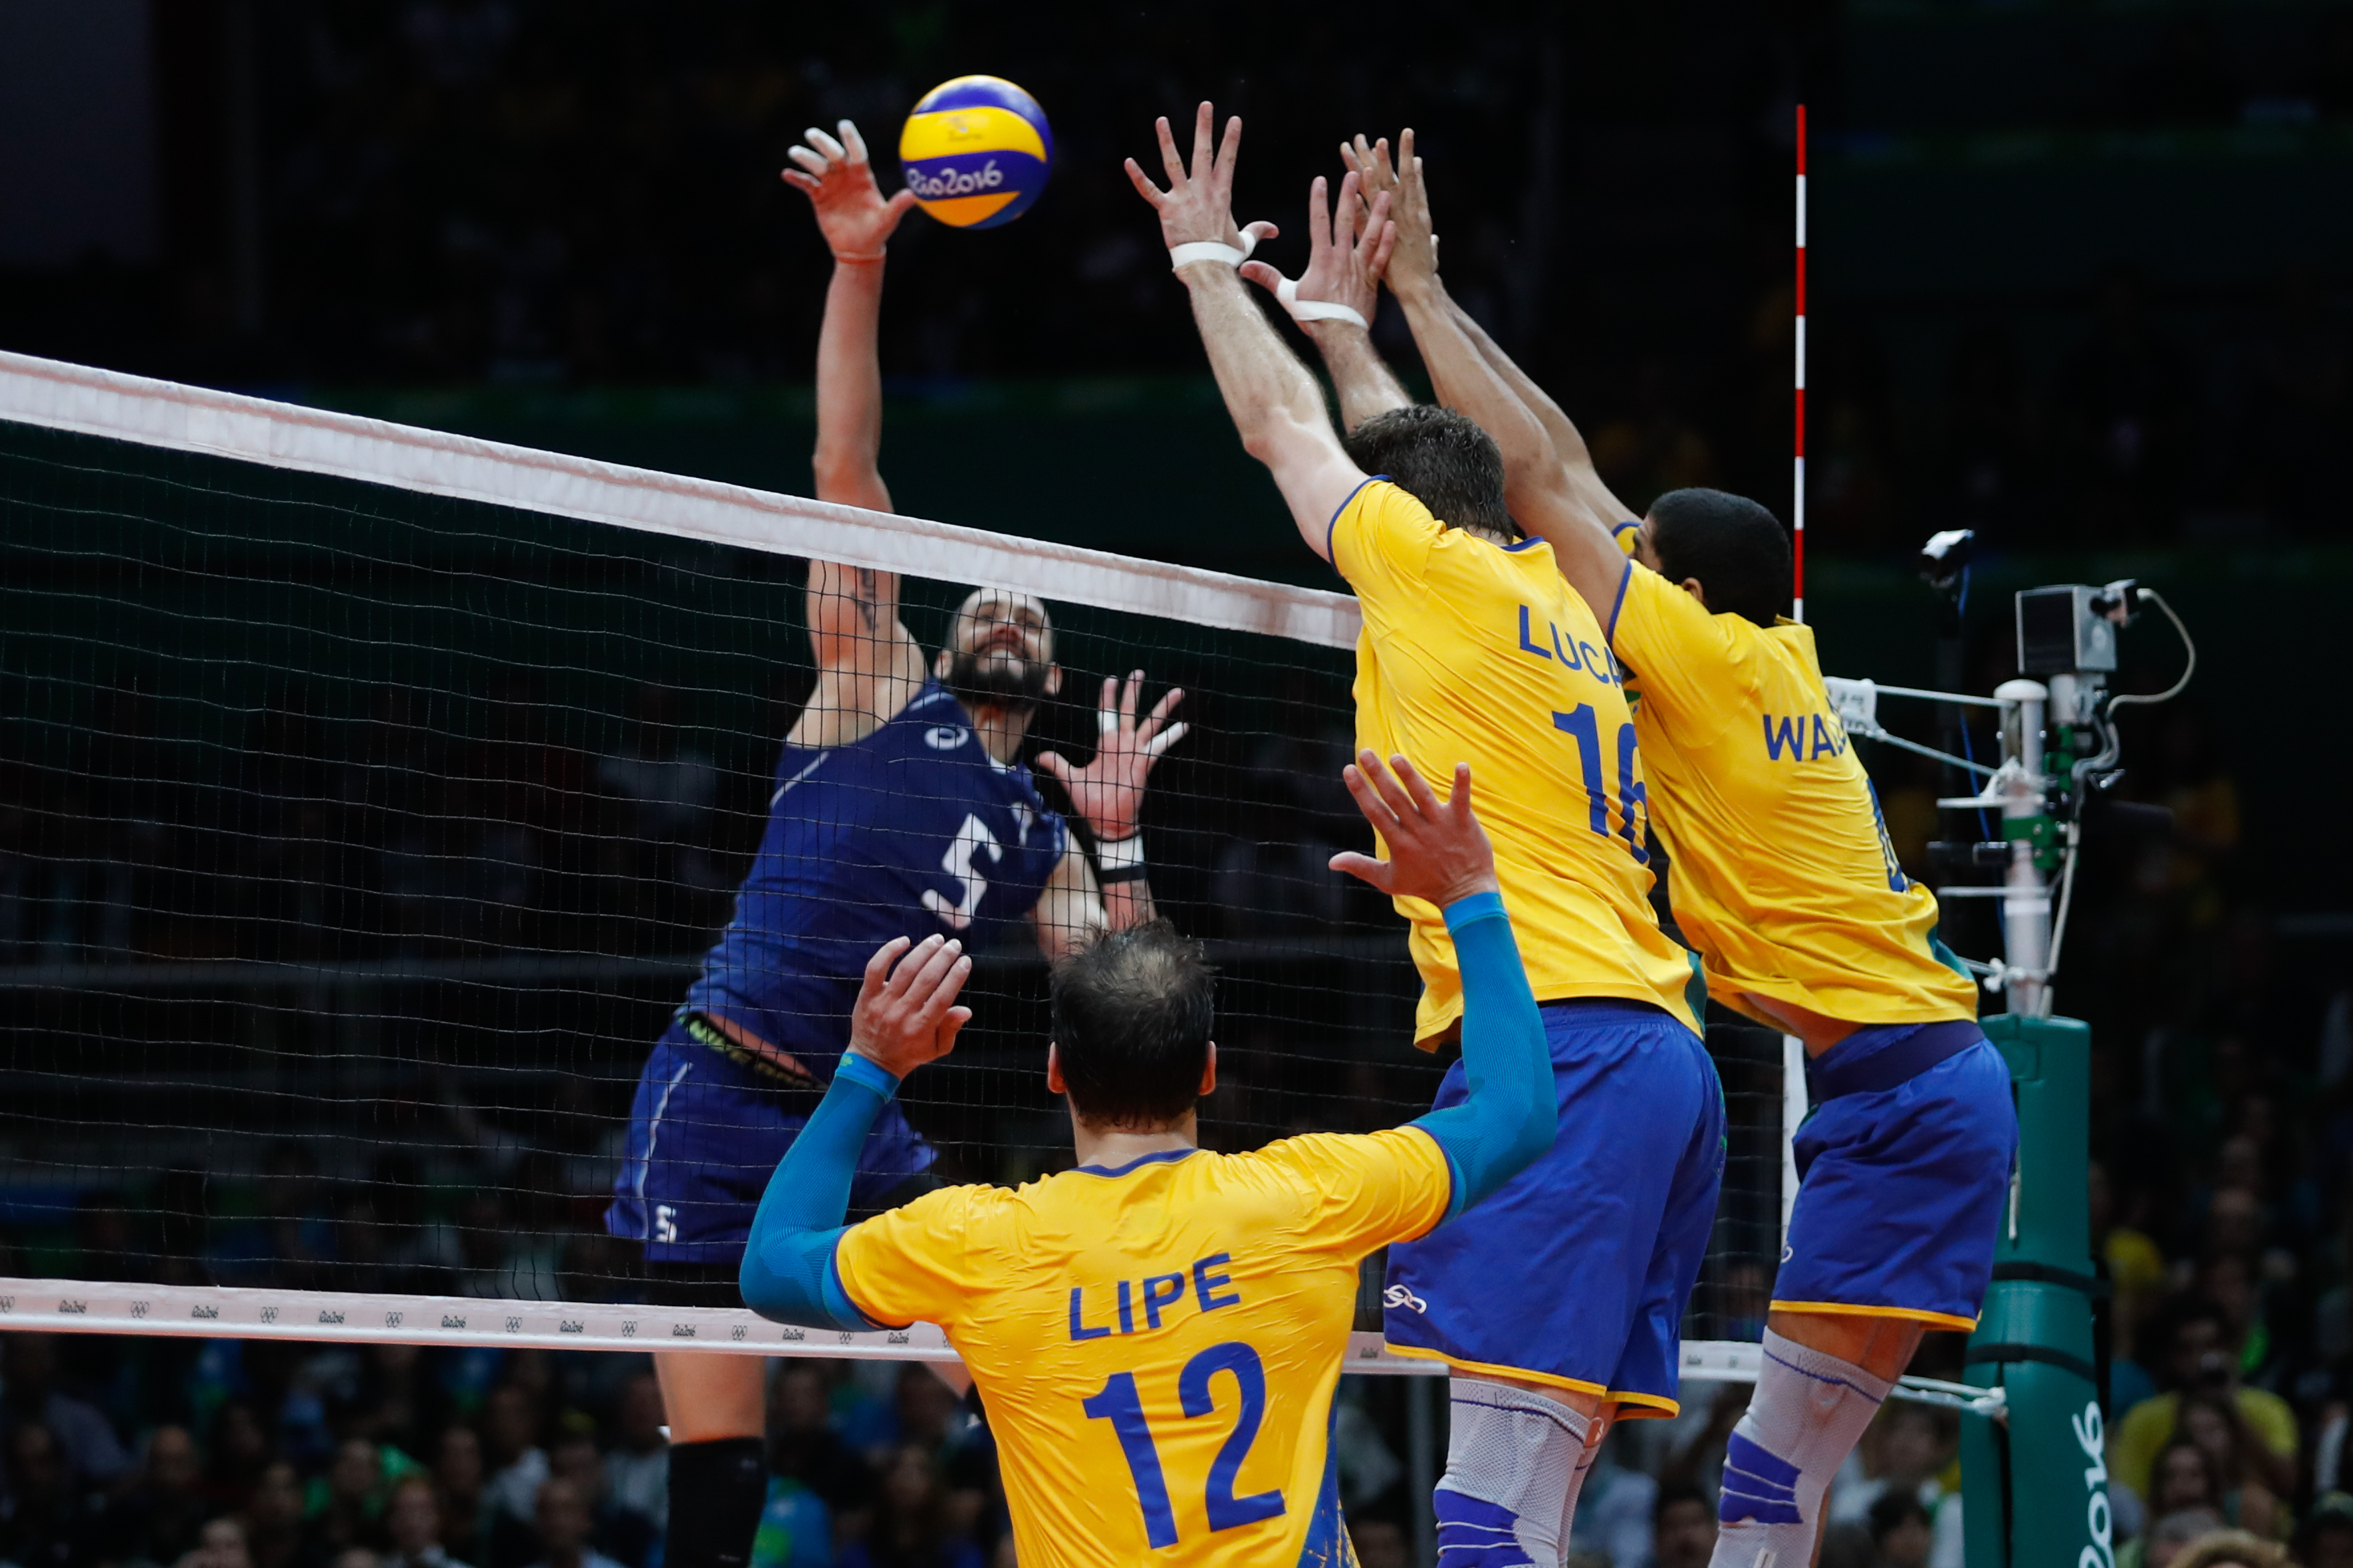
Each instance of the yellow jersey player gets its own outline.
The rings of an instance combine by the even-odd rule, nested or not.
[[[946,1188],[846,1230],[840,1228],[862,1139],[905,1072],[947,1053],[968,1011],[955,1005],[969,963],[954,942],[891,942],[867,966],[847,1057],[770,1184],[744,1258],[742,1291],[755,1310],[786,1321],[845,1329],[938,1322],[985,1398],[997,1447],[1018,1561],[1027,1568],[1131,1565],[1337,1568],[1354,1562],[1338,1508],[1333,1399],[1348,1341],[1361,1258],[1384,1245],[1423,1235],[1492,1193],[1550,1145],[1554,1127],[1543,1030],[1503,908],[1492,851],[1471,810],[1469,770],[1458,769],[1444,804],[1400,757],[1392,779],[1367,752],[1346,783],[1390,850],[1387,862],[1343,854],[1332,864],[1442,911],[1461,956],[1469,1098],[1401,1128],[1363,1136],[1306,1135],[1233,1156],[1198,1149],[1194,1102],[1215,1087],[1212,975],[1198,949],[1162,921],[1106,934],[1053,966],[1048,1083],[1069,1101],[1078,1167],[1014,1189]]]
[[[1364,607],[1356,689],[1359,744],[1409,755],[1430,774],[1468,759],[1483,782],[1501,885],[1546,1027],[1560,1129],[1552,1152],[1464,1221],[1389,1254],[1384,1333],[1395,1351],[1453,1368],[1449,1463],[1435,1497],[1443,1561],[1556,1563],[1591,1452],[1614,1416],[1675,1413],[1681,1321],[1712,1226],[1723,1162],[1723,1107],[1717,1080],[1685,1001],[1688,957],[1662,932],[1648,900],[1645,791],[1636,735],[1599,622],[1558,572],[1543,540],[1519,538],[1504,504],[1504,468],[1494,443],[1470,420],[1441,409],[1400,407],[1336,435],[1314,380],[1279,339],[1236,275],[1245,237],[1228,211],[1239,122],[1214,152],[1207,104],[1198,110],[1189,172],[1161,122],[1165,193],[1130,162],[1130,178],[1155,208],[1224,396],[1249,450],[1270,468],[1307,542],[1347,578]],[[1377,211],[1358,239],[1355,184],[1344,183],[1335,231],[1319,182],[1309,208],[1317,261],[1298,289],[1253,262],[1251,279],[1271,283],[1316,333],[1360,333],[1364,312],[1335,296],[1353,289],[1366,307],[1388,231]],[[1434,1046],[1458,1018],[1459,964],[1435,910],[1409,899],[1399,900],[1424,984],[1417,1038]],[[1442,1081],[1439,1105],[1464,1092],[1459,1066]]]
[[[1826,1487],[1929,1328],[1971,1329],[1983,1300],[2018,1137],[2008,1072],[1976,1025],[1975,987],[1934,943],[1937,903],[1897,865],[1872,789],[1825,691],[1810,629],[1785,618],[1792,590],[1790,543],[1775,517],[1755,502],[1705,489],[1665,493],[1638,525],[1601,481],[1572,422],[1449,300],[1438,280],[1426,190],[1406,132],[1393,172],[1385,147],[1356,146],[1349,160],[1394,201],[1398,236],[1388,273],[1439,391],[1494,433],[1505,455],[1514,515],[1552,543],[1560,568],[1584,598],[1603,609],[1609,645],[1627,668],[1676,921],[1704,956],[1709,995],[1805,1043],[1812,1113],[1795,1139],[1800,1183],[1772,1301],[1757,1395],[1727,1444],[1716,1568],[1805,1564],[1817,1548]]]

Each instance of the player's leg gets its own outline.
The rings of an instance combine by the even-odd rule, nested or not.
[[[1523,1563],[1556,1568],[1567,1550],[1577,1493],[1609,1424],[1610,1411],[1602,1395],[1525,1380],[1459,1373],[1451,1378],[1448,1466],[1433,1494],[1440,1568],[1489,1568]]]
[[[1768,1323],[1757,1390],[1728,1444],[1713,1568],[1809,1563],[1819,1547],[1829,1483],[1895,1384],[1927,1328],[1969,1328],[1986,1287],[2016,1135],[2006,1070],[1991,1047],[1980,1044],[1894,1088],[1822,1097],[1797,1141],[1801,1183]]]
[[[744,1355],[659,1352],[654,1358],[671,1435],[668,1452],[669,1518],[664,1544],[664,1568],[743,1568],[748,1563],[767,1493],[765,1360]]]
[[[1554,1567],[1565,1552],[1577,1489],[1609,1423],[1609,1381],[1638,1310],[1644,1263],[1651,1255],[1682,1140],[1628,1139],[1625,1132],[1656,1099],[1661,1062],[1692,1079],[1691,1064],[1661,1046],[1690,1033],[1662,1012],[1632,1004],[1577,1002],[1544,1009],[1553,1050],[1561,1131],[1551,1152],[1479,1206],[1423,1238],[1391,1247],[1384,1329],[1393,1350],[1448,1362],[1454,1370],[1447,1473],[1434,1498],[1445,1568]],[[1459,1063],[1437,1097],[1441,1107],[1461,1097]]]

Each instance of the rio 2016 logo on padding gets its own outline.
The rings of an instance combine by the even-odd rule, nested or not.
[[[2083,1476],[2087,1489],[2086,1523],[2093,1543],[2083,1547],[2076,1568],[2115,1568],[2112,1514],[2107,1490],[2108,1473],[2105,1462],[2105,1426],[2100,1406],[2095,1400],[2070,1420],[2073,1436],[2089,1461]]]

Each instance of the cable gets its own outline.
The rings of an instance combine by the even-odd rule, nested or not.
[[[1970,769],[1993,777],[1993,771],[1981,769],[1975,763],[1968,715],[1962,712],[1956,719],[1962,743],[1962,751]],[[1964,626],[1970,585],[1970,568],[1965,564],[1961,571],[1955,611],[1956,623]],[[1992,838],[1989,818],[1984,808],[1980,806],[1977,813],[1982,842]]]
[[[2066,850],[2061,882],[2061,892],[2042,978],[2046,990],[2054,984],[2065,933],[2079,850],[2073,842],[2073,826],[2069,824],[2071,841]]]
[[[2110,710],[2128,705],[2156,705],[2168,701],[2179,695],[2187,687],[2194,675],[2197,666],[2197,652],[2194,643],[2184,624],[2161,594],[2154,590],[2141,589],[2139,595],[2141,598],[2157,605],[2174,626],[2185,647],[2187,658],[2186,668],[2172,686],[2158,694],[2126,694],[2111,697],[2108,705]]]

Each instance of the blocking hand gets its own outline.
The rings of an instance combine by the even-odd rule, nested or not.
[[[1366,749],[1343,772],[1346,787],[1390,854],[1386,861],[1351,851],[1333,856],[1330,868],[1355,875],[1389,896],[1419,899],[1441,908],[1480,891],[1500,891],[1491,844],[1472,810],[1471,770],[1467,763],[1456,764],[1451,799],[1441,802],[1404,755],[1392,755],[1393,778],[1374,752]]]
[[[1385,192],[1392,195],[1390,214],[1396,226],[1396,239],[1387,275],[1393,289],[1433,279],[1438,272],[1438,247],[1420,158],[1416,154],[1414,132],[1409,127],[1400,135],[1398,153],[1393,163],[1387,137],[1368,143],[1361,133],[1341,146],[1342,160],[1358,177],[1367,201]]]
[[[902,1079],[918,1067],[948,1055],[962,1026],[973,1016],[971,1009],[955,1004],[957,996],[971,971],[972,960],[963,951],[961,942],[934,935],[916,945],[902,936],[881,947],[867,963],[853,1014],[849,1049]]]
[[[1145,674],[1138,669],[1128,676],[1123,691],[1115,678],[1104,679],[1098,711],[1100,740],[1094,759],[1084,768],[1073,767],[1058,751],[1039,752],[1038,765],[1063,785],[1075,809],[1100,842],[1118,841],[1137,833],[1145,780],[1159,758],[1188,731],[1186,722],[1166,722],[1184,694],[1182,688],[1171,688],[1140,723],[1136,714]]]
[[[787,154],[798,167],[782,170],[783,179],[809,196],[821,231],[837,260],[863,261],[881,260],[888,239],[916,199],[913,191],[903,189],[887,199],[881,195],[865,143],[853,122],[846,119],[839,122],[839,140],[815,127],[804,132],[808,144],[793,146]]]
[[[1124,166],[1137,192],[1158,211],[1165,246],[1170,248],[1187,243],[1219,243],[1244,250],[1244,230],[1237,226],[1230,211],[1231,190],[1241,128],[1240,117],[1229,118],[1221,141],[1212,146],[1213,106],[1205,100],[1197,111],[1190,170],[1179,156],[1168,120],[1164,116],[1155,122],[1168,187],[1165,192],[1155,186],[1132,156]],[[1249,226],[1248,232],[1261,239],[1275,237],[1280,231],[1273,224],[1260,222]]]
[[[1312,184],[1308,207],[1308,226],[1311,248],[1309,265],[1296,284],[1296,297],[1302,303],[1319,302],[1346,306],[1370,323],[1377,307],[1377,288],[1395,240],[1395,226],[1388,220],[1391,197],[1385,192],[1373,197],[1368,208],[1361,198],[1359,176],[1352,172],[1342,180],[1335,211],[1328,205],[1326,180],[1318,175]],[[1264,261],[1251,260],[1242,264],[1240,275],[1280,297],[1284,277]]]

